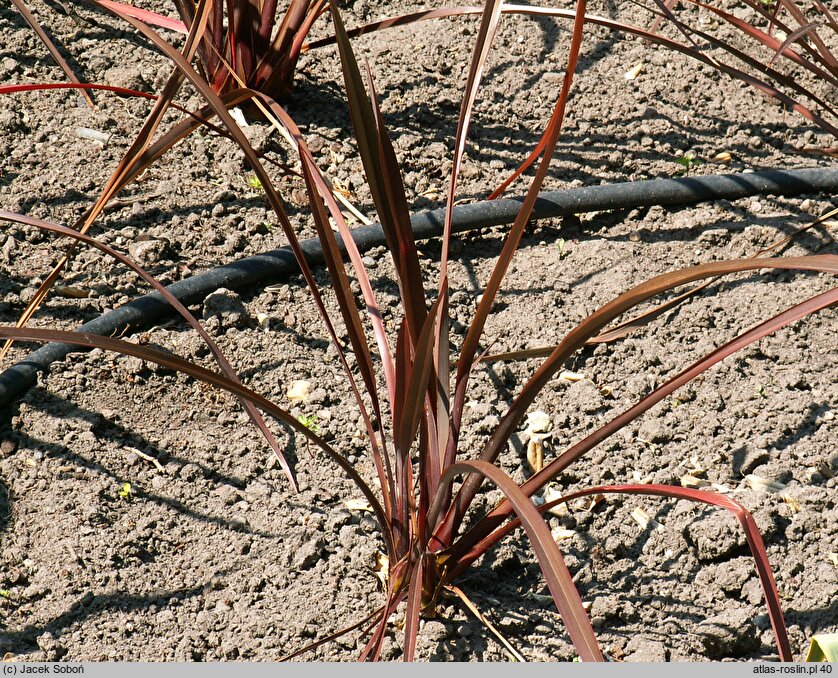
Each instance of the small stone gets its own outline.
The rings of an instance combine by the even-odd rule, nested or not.
[[[67,649],[60,644],[50,632],[46,632],[37,637],[36,641],[39,647],[44,653],[46,657],[46,661],[57,661],[66,654]]]
[[[684,537],[695,547],[697,557],[703,561],[717,560],[744,552],[747,547],[746,539],[743,532],[732,517],[720,514],[714,514],[704,519],[696,521],[686,527]]]
[[[145,85],[140,70],[132,66],[115,66],[106,71],[104,75],[104,81],[109,85],[130,89],[144,89]]]
[[[190,463],[183,466],[179,471],[179,475],[183,480],[190,481],[196,481],[203,477],[203,470],[196,464]]]
[[[239,490],[232,485],[226,484],[218,488],[215,492],[222,500],[225,505],[231,506],[239,500]]]
[[[672,432],[665,425],[658,421],[652,420],[648,420],[643,422],[638,432],[638,436],[641,440],[651,444],[660,444],[668,442],[672,437]]]
[[[7,439],[0,442],[0,455],[5,456],[13,453],[17,448],[17,442],[13,440]]]
[[[436,620],[429,620],[425,623],[422,634],[426,638],[433,641],[441,641],[448,637],[449,635],[448,629],[444,623]]]
[[[118,360],[118,363],[125,372],[132,375],[138,375],[144,370],[145,366],[144,361],[139,358],[131,356],[124,356]]]
[[[726,594],[731,594],[740,592],[745,583],[752,575],[754,571],[754,565],[752,559],[745,557],[740,557],[720,564],[715,572],[715,582]]]
[[[468,165],[464,165],[461,170],[461,176],[465,179],[472,179],[476,178],[479,174],[479,168],[475,165],[472,164]]]
[[[497,415],[488,415],[478,422],[475,427],[475,432],[483,434],[488,434],[494,431],[498,427],[500,420]]]
[[[308,569],[316,564],[322,557],[324,543],[319,537],[317,539],[304,543],[300,548],[296,550],[292,558],[292,566],[296,569]]]
[[[738,458],[740,453],[734,453],[734,466],[736,466],[738,460],[738,471],[744,476],[752,473],[759,466],[766,463],[771,459],[767,449],[762,448],[758,449],[745,450],[740,461]]]
[[[245,494],[248,500],[252,501],[270,496],[272,492],[271,487],[263,482],[256,481],[249,484],[245,490]]]
[[[625,648],[625,660],[633,662],[667,662],[670,658],[668,649],[664,643],[635,636],[630,639]]]
[[[456,630],[456,635],[462,637],[468,637],[473,633],[473,629],[471,625],[467,624],[460,624]]]
[[[224,288],[220,288],[205,298],[203,306],[203,316],[205,320],[216,316],[224,327],[242,327],[247,323],[248,313],[240,297],[236,293]]]
[[[622,152],[618,151],[613,151],[608,155],[607,160],[607,164],[611,167],[622,167],[624,160],[624,156]]]
[[[574,401],[577,407],[587,414],[594,413],[603,407],[603,399],[601,394],[593,382],[587,379],[585,379],[572,383],[568,390],[568,398]]]
[[[699,651],[703,651],[710,660],[720,660],[725,658],[740,657],[759,648],[760,641],[757,635],[752,613],[749,609],[733,609],[727,612],[707,619],[700,623],[697,628],[696,637]]]
[[[133,260],[141,267],[147,267],[158,263],[162,260],[166,253],[168,248],[168,242],[162,239],[148,239],[132,243],[129,247],[129,253]]]
[[[14,73],[18,70],[19,65],[17,61],[12,58],[7,56],[0,60],[0,75],[6,76],[10,75]]]

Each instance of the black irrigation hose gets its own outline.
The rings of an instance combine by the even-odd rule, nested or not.
[[[838,191],[838,169],[812,168],[793,170],[780,170],[674,179],[661,179],[577,188],[541,194],[536,203],[531,219],[552,218],[588,212],[658,206],[677,206],[713,200],[731,200],[759,194],[770,194],[787,196]],[[198,303],[219,288],[242,289],[255,284],[275,282],[300,271],[288,247],[242,259],[172,284],[166,288],[186,306]],[[78,327],[76,331],[108,336],[119,335],[150,327],[173,315],[172,309],[159,293],[155,292],[139,298]],[[69,344],[52,343],[37,349],[24,360],[0,374],[0,411],[26,393],[37,381],[37,375],[79,348]],[[457,206],[454,210],[454,231],[459,232],[513,223],[521,204],[520,197]],[[411,221],[416,240],[424,240],[441,235],[443,229],[444,209],[413,214]],[[385,244],[381,226],[373,225],[352,229],[353,236],[361,252]],[[323,263],[322,251],[316,238],[301,242],[302,250],[312,264]]]

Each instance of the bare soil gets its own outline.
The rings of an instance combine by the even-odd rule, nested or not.
[[[302,487],[295,495],[268,450],[232,398],[140,361],[93,351],[58,365],[0,423],[0,654],[23,660],[273,660],[365,617],[383,600],[372,567],[382,541],[372,516],[345,507],[361,495],[334,466],[285,434]],[[838,375],[834,308],[789,327],[721,364],[570,468],[557,482],[562,491],[601,483],[671,482],[699,470],[752,511],[763,534],[780,589],[795,655],[802,658],[812,633],[838,631],[836,399]],[[593,507],[581,503],[550,523],[576,532],[561,545],[605,650],[618,661],[776,660],[776,649],[753,562],[733,517],[683,502],[613,496]],[[693,173],[814,165],[821,161],[797,150],[830,143],[825,136],[754,92],[680,56],[590,27],[567,126],[546,186],[553,188],[672,175],[684,169],[673,160],[690,149],[705,160]],[[623,290],[655,274],[699,262],[750,255],[834,206],[830,195],[788,199],[770,196],[666,211],[658,208],[606,213],[534,225],[516,258],[486,331],[495,353],[555,343],[578,321]],[[231,143],[203,131],[184,141],[124,193],[93,233],[124,250],[166,283],[285,242],[259,192],[248,185],[249,170]],[[536,403],[554,422],[551,456],[629,406],[691,361],[787,306],[830,288],[825,276],[765,273],[727,278],[685,306],[620,342],[585,351],[567,366],[585,379],[552,382]],[[0,101],[0,208],[71,224],[90,205],[142,123],[149,102],[98,94],[95,110],[80,105],[76,92],[54,92],[7,96]],[[248,385],[306,416],[369,477],[372,470],[349,389],[302,282],[293,279],[269,291],[254,289],[195,309]],[[358,54],[370,59],[414,209],[437,207],[445,193],[452,139],[477,19],[459,18],[395,29],[356,40]],[[460,198],[483,198],[525,157],[546,123],[560,83],[568,39],[567,25],[549,20],[505,17],[475,115]],[[529,660],[572,660],[575,655],[524,536],[505,541],[461,581],[469,596]],[[347,184],[359,209],[375,218],[351,136],[334,48],[304,54],[291,111],[328,176]],[[154,91],[170,72],[163,59],[103,14],[62,15],[33,0],[33,6],[88,80]],[[53,295],[36,317],[35,325],[71,328],[146,291],[132,276],[91,252],[80,252],[60,283],[88,296]],[[0,237],[0,322],[13,323],[62,250],[61,244],[30,229],[4,225]],[[503,648],[459,604],[447,600],[439,619],[424,621],[419,652],[423,660],[506,660]],[[538,360],[486,364],[478,369],[470,392],[463,455],[475,453]],[[452,329],[461,337],[504,239],[503,228],[454,242]],[[0,7],[0,73],[4,82],[59,81],[61,75],[15,11]],[[182,323],[144,332],[142,339],[211,366],[206,348]],[[398,309],[390,257],[378,249],[365,257],[393,329]],[[417,8],[403,1],[381,6],[360,0],[344,9],[348,26]],[[299,179],[278,180],[301,237],[313,234]],[[301,658],[351,661],[363,646],[356,631]],[[294,164],[282,139],[259,123],[246,128],[258,149]],[[787,254],[837,251],[827,229],[797,239]],[[517,480],[527,473],[520,448],[513,445],[499,463]],[[593,12],[644,22],[636,7],[594,3]],[[309,400],[293,406],[284,395],[298,378],[314,384]],[[439,244],[422,244],[429,291],[433,291]],[[784,493],[759,492],[744,481],[750,473],[785,485]],[[393,626],[384,657],[400,658],[402,636]],[[78,136],[78,127],[109,133],[106,144]],[[487,488],[475,510],[492,506],[498,495]],[[640,507],[654,520],[644,528],[631,515]],[[722,151],[733,155],[728,166],[708,161]],[[9,362],[22,359],[32,347],[16,346]],[[643,70],[634,81],[623,75],[642,60]],[[692,19],[724,30],[693,10]]]

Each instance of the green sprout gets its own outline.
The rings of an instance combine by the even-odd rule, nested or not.
[[[11,600],[12,596],[11,591],[4,589],[0,589],[0,597],[5,598],[3,599]]]
[[[675,158],[675,162],[683,166],[684,171],[688,171],[704,163],[702,160],[698,158],[696,152],[692,150],[685,152],[682,157]]]
[[[756,396],[762,399],[767,399],[767,393],[764,385],[760,385],[758,390],[755,393]]]
[[[251,175],[247,177],[247,185],[254,189],[263,190],[263,185],[259,178],[255,175]]]
[[[317,421],[319,418],[315,415],[301,415],[296,419],[304,426],[314,433],[318,432],[319,428]]]
[[[133,498],[133,489],[131,483],[125,481],[117,493],[119,497],[125,500],[129,500]]]
[[[563,237],[557,240],[557,247],[560,261],[565,255],[566,241]]]

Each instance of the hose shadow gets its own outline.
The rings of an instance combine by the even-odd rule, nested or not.
[[[242,489],[247,483],[240,478],[224,474],[203,464],[171,455],[135,432],[108,420],[98,414],[37,388],[27,401],[27,406],[59,417],[63,420],[74,419],[87,422],[91,433],[99,440],[107,441],[119,446],[139,449],[154,459],[168,463],[174,461],[180,465],[191,464],[198,466],[207,481],[218,486],[227,485]],[[18,449],[40,451],[46,459],[59,459],[66,465],[85,469],[98,476],[108,478],[115,488],[125,482],[127,472],[110,468],[102,463],[73,451],[66,445],[45,441],[24,433],[15,433]],[[216,515],[198,509],[176,498],[159,494],[132,476],[131,483],[139,497],[154,504],[171,509],[179,514],[196,521],[217,526],[232,532],[243,533],[275,539],[277,534],[256,530],[224,515]],[[103,507],[100,518],[106,521],[110,519],[107,505]]]
[[[121,592],[102,594],[85,593],[70,604],[66,611],[43,623],[26,625],[14,630],[6,630],[0,633],[0,653],[5,654],[9,652],[17,655],[38,650],[37,639],[45,633],[51,633],[57,640],[71,626],[108,612],[129,612],[146,611],[154,605],[157,610],[180,604],[189,599],[200,596],[211,587],[211,579],[225,573],[222,571],[207,578],[206,583],[191,587],[160,591],[143,595]],[[49,659],[53,661],[61,658],[63,650],[59,649],[58,655]]]

